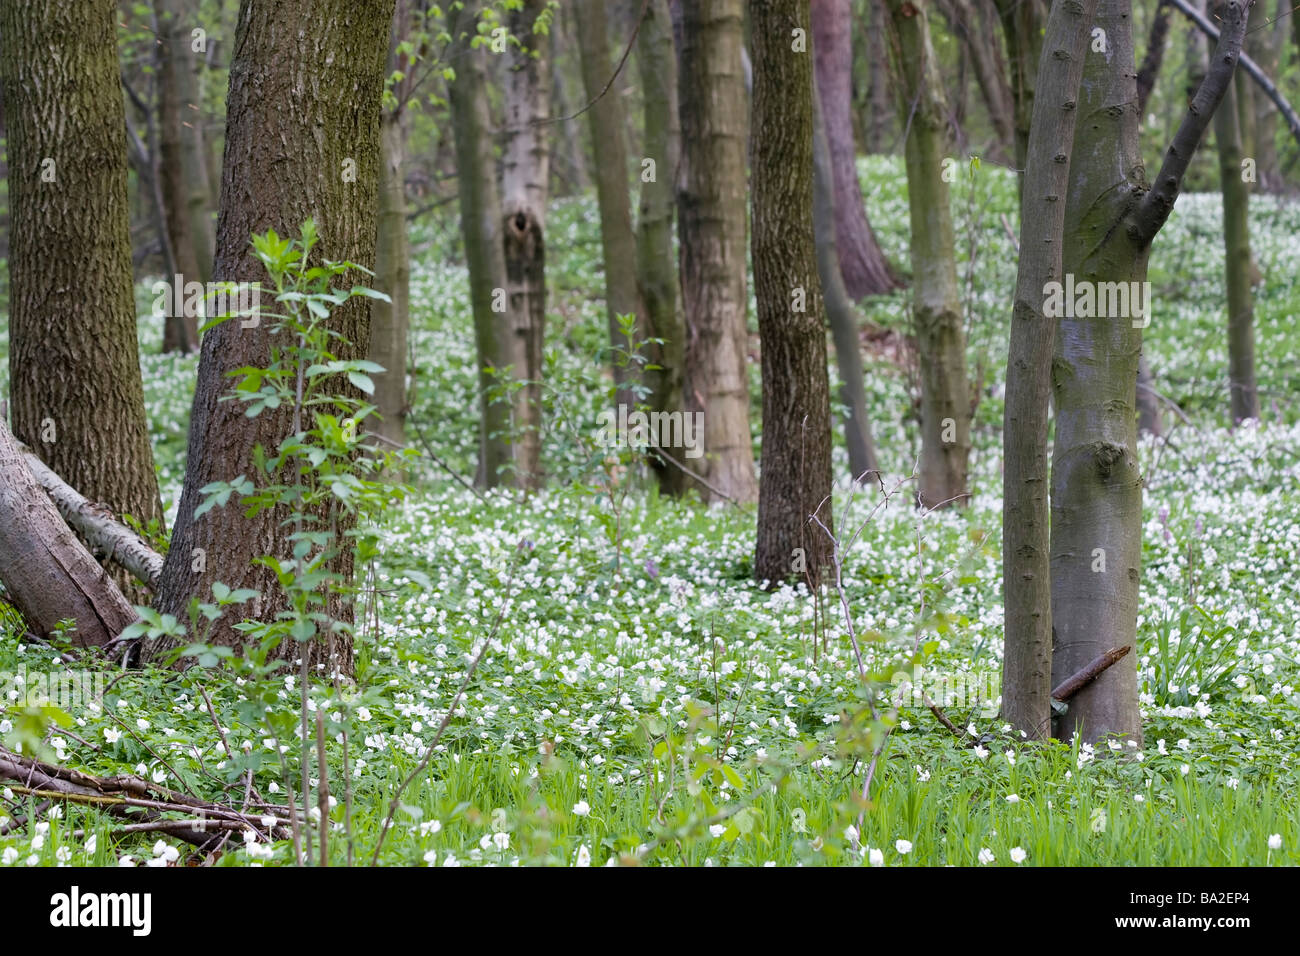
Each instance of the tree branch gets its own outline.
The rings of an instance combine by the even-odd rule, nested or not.
[[[1225,95],[1241,53],[1241,48],[1247,25],[1247,7],[1254,0],[1227,0],[1222,6],[1224,14],[1224,29],[1220,32],[1209,70],[1191,102],[1152,186],[1130,217],[1127,229],[1130,238],[1141,248],[1148,246],[1168,219],[1180,191],[1183,177],[1212,117]],[[1183,0],[1170,0],[1185,14],[1188,9]]]

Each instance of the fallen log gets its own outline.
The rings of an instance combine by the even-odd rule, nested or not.
[[[83,647],[101,646],[112,640],[138,617],[113,580],[75,536],[30,470],[18,443],[0,418],[0,581],[33,632],[43,637],[53,632],[62,621],[74,621],[73,639]]]
[[[78,532],[85,543],[118,563],[137,579],[151,588],[156,588],[163,566],[163,557],[151,548],[126,526],[118,522],[111,511],[90,501],[69,485],[28,448],[19,444],[25,461],[33,476],[49,496],[66,523]]]

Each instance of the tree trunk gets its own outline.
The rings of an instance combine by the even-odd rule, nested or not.
[[[1231,418],[1234,426],[1247,419],[1259,419],[1260,409],[1254,364],[1253,297],[1251,283],[1253,260],[1249,236],[1249,186],[1245,180],[1242,166],[1243,150],[1238,122],[1240,117],[1237,98],[1242,88],[1241,82],[1233,82],[1214,116],[1215,138],[1218,154],[1223,207],[1227,304],[1228,319],[1227,326]],[[1236,81],[1245,80],[1244,74],[1237,74]]]
[[[696,483],[706,503],[729,499],[748,504],[758,499],[748,414],[745,173],[747,110],[742,62],[743,14],[741,0],[681,0],[681,44],[679,54],[679,105],[683,145],[681,161],[684,168],[678,196],[682,298],[687,330],[684,388],[687,414],[703,414],[704,456],[691,462],[705,480]]]
[[[522,324],[510,309],[504,245],[502,206],[493,155],[484,48],[469,49],[469,39],[476,35],[476,23],[483,3],[471,1],[459,12],[452,27],[458,56],[455,80],[449,84],[449,100],[455,139],[462,232],[469,275],[479,365],[481,415],[480,454],[475,483],[484,488],[517,483],[522,472],[515,454],[522,446],[513,441],[512,402],[505,397],[494,399],[493,390],[517,382],[528,361],[517,324]]]
[[[1043,57],[1031,88],[1018,80],[1018,115],[1026,89],[1032,89],[1034,112],[1025,153],[1031,160],[1022,179],[1018,274],[1012,316],[1006,381],[1003,435],[1004,477],[1003,540],[1004,643],[1002,715],[1014,728],[1036,739],[1050,734],[1052,606],[1050,581],[1047,434],[1055,321],[1045,315],[1044,286],[1062,278],[1061,240],[1065,223],[1065,197],[1070,179],[1070,153],[1079,111],[1073,108],[1079,91],[1086,48],[1097,0],[1083,0],[1081,5],[1059,3],[1051,7],[1042,46],[1052,54]],[[1019,45],[1012,61],[1023,71],[1026,53]],[[1014,11],[1003,9],[1004,25]],[[1009,29],[1008,41],[1018,32]]]
[[[888,292],[902,286],[880,248],[867,216],[856,168],[856,149],[852,123],[852,51],[850,42],[852,21],[850,0],[812,0],[812,33],[818,95],[821,103],[834,176],[836,232],[841,271],[849,296],[856,301],[867,295]]]
[[[158,91],[158,177],[175,274],[166,276],[166,281],[179,284],[181,290],[188,281],[206,282],[198,260],[186,182],[192,178],[183,166],[192,153],[184,149],[184,111],[188,112],[188,104],[183,101],[183,82],[193,76],[186,56],[189,34],[180,20],[177,0],[154,0],[159,37],[157,49],[159,74]],[[198,316],[168,314],[165,318],[163,351],[188,353],[198,348]]]
[[[752,157],[752,250],[762,354],[763,404],[763,444],[754,577],[761,582],[780,583],[798,569],[796,551],[801,551],[813,587],[833,558],[833,543],[826,532],[809,521],[814,514],[832,533],[830,411],[824,314],[813,239],[813,66],[806,51],[792,51],[792,30],[808,32],[809,9],[806,0],[756,0],[750,5],[754,87],[750,145]]]
[[[654,161],[653,177],[643,170],[637,230],[637,261],[638,281],[645,304],[650,335],[663,342],[648,349],[652,362],[661,368],[646,371],[646,383],[651,390],[647,401],[653,410],[671,413],[683,411],[683,379],[685,324],[679,305],[677,266],[673,240],[676,178],[680,158],[681,140],[678,116],[677,67],[669,9],[666,0],[651,0],[637,37],[637,56],[644,101],[644,149],[646,158]],[[685,475],[680,468],[660,458],[652,459],[661,492],[678,495],[685,487]]]
[[[144,523],[163,518],[147,427],[138,352],[128,215],[125,119],[116,50],[114,2],[93,0],[78,4],[6,0],[0,4],[0,52],[9,149],[9,202],[12,214],[9,335],[10,386],[14,433],[60,475],[116,515],[131,514]]]
[[[1051,551],[1052,555],[1053,685],[1067,678],[1107,651],[1135,646],[1142,543],[1142,482],[1136,450],[1136,387],[1143,329],[1150,319],[1149,285],[1144,292],[1150,244],[1171,213],[1185,173],[1211,117],[1230,86],[1245,30],[1244,0],[1231,0],[1220,8],[1224,29],[1209,69],[1154,180],[1148,185],[1139,153],[1137,112],[1109,109],[1110,104],[1136,101],[1130,0],[1100,0],[1095,24],[1105,32],[1107,50],[1088,54],[1076,111],[1091,121],[1076,127],[1062,247],[1066,284],[1083,288],[1072,309],[1066,305],[1058,319],[1052,372],[1057,419],[1053,453]],[[1115,733],[1142,744],[1135,668],[1132,663],[1108,669],[1074,697],[1054,733],[1066,741],[1076,732],[1090,742]],[[1096,292],[1093,306],[1086,306],[1088,290]],[[1145,308],[1134,302],[1134,295],[1147,299]]]
[[[1242,147],[1246,155],[1255,159],[1258,189],[1270,193],[1280,192],[1285,184],[1279,166],[1276,137],[1279,113],[1275,105],[1258,91],[1240,71],[1235,81],[1240,111],[1245,113],[1251,129],[1249,138],[1242,129]],[[1269,25],[1269,10],[1265,0],[1258,0],[1251,10],[1245,49],[1258,66],[1270,77],[1278,79],[1282,42],[1285,36],[1285,24],[1275,21]],[[1278,0],[1272,12],[1275,17],[1294,16],[1291,9],[1294,4]]]
[[[557,115],[571,117],[586,103],[574,101],[574,87],[580,87],[580,68],[577,81],[564,69],[564,64],[572,60],[570,53],[574,45],[569,28],[573,10],[562,7],[557,12],[552,31],[553,89]],[[568,172],[557,177],[555,195],[567,196],[584,194],[591,186],[591,177],[583,144],[581,122],[579,118],[567,118],[560,125],[559,141],[568,147],[557,150],[555,157],[569,167]],[[577,99],[581,101],[581,90],[577,89]],[[559,163],[554,163],[551,168],[558,171]],[[565,184],[563,191],[559,187],[561,183]]]
[[[71,531],[24,463],[24,454],[0,418],[0,578],[12,603],[22,613],[26,626],[39,636],[49,636],[65,620],[75,621],[74,638],[81,647],[100,646],[113,639],[138,617],[117,587]],[[11,21],[5,24],[5,38],[9,38]]]
[[[941,0],[936,6],[967,53],[997,140],[999,150],[1014,150],[1014,101],[1001,54],[1000,43],[996,35],[983,31],[984,24],[971,0]]]
[[[374,287],[390,297],[390,303],[375,299],[371,306],[371,324],[368,351],[370,359],[386,370],[374,376],[375,388],[373,400],[378,410],[378,421],[372,419],[371,427],[379,436],[398,446],[405,445],[407,347],[409,325],[410,269],[405,188],[405,148],[408,120],[405,98],[409,91],[404,80],[394,87],[397,104],[385,110],[381,118],[381,143]],[[398,53],[397,46],[406,38],[409,20],[408,0],[397,0],[389,43],[386,71],[391,75],[395,71],[408,72],[409,66]]]
[[[1015,148],[1016,168],[1022,171],[1021,183],[1023,187],[1027,173],[1028,147],[1048,15],[1046,0],[994,0],[999,13],[1007,46],[1011,79],[1011,87],[1015,109]]]
[[[948,503],[965,504],[971,409],[966,367],[964,327],[956,273],[954,236],[944,164],[948,155],[947,114],[924,6],[907,0],[890,0],[890,40],[899,86],[900,116],[910,116],[905,147],[911,232],[911,253],[914,281],[913,311],[920,365],[922,446],[918,498],[928,509]]]
[[[893,150],[896,112],[891,92],[884,24],[889,16],[884,0],[866,0],[869,11],[870,27],[868,35],[868,65],[870,84],[868,99],[869,109],[867,148],[870,153],[885,153]]]
[[[273,229],[282,236],[297,235],[306,218],[315,218],[320,238],[316,256],[374,267],[384,61],[394,0],[285,0],[273,6],[242,0],[233,48],[214,277],[219,281],[265,281],[265,270],[251,252],[250,236]],[[219,401],[230,389],[230,371],[246,366],[266,367],[270,359],[270,322],[246,328],[242,319],[223,322],[204,335],[189,437],[188,466],[175,529],[162,576],[158,610],[185,619],[190,599],[208,600],[213,582],[259,591],[252,616],[268,619],[284,606],[275,574],[252,561],[267,554],[287,561],[292,548],[279,510],[246,517],[235,501],[194,518],[206,484],[254,474],[253,447],[276,448],[292,426],[289,407],[248,418],[241,403]],[[364,357],[370,336],[369,299],[355,299],[333,311],[329,325],[344,338],[333,349],[342,360]],[[352,672],[352,644],[340,634],[331,662],[325,644],[312,642],[308,662]],[[218,620],[209,641],[234,646],[243,645],[232,614]],[[334,620],[351,623],[351,605],[335,594],[326,610]],[[288,641],[274,652],[280,659],[295,660],[301,651]],[[152,652],[155,657],[175,645],[159,640]],[[336,571],[351,576],[350,552]],[[337,531],[344,535],[350,525],[343,518]]]
[[[618,316],[635,315],[638,341],[646,337],[646,309],[638,284],[636,265],[636,241],[632,228],[627,173],[627,154],[624,136],[625,119],[617,84],[602,96],[613,74],[608,48],[604,0],[578,0],[576,12],[580,22],[578,33],[584,88],[588,102],[594,101],[587,113],[593,147],[606,292],[606,303],[611,346],[624,351],[630,346],[618,322]],[[620,367],[616,358],[613,371],[619,387],[617,403],[632,409],[636,399],[625,386],[628,372],[633,370]]]
[[[1160,70],[1166,45],[1172,9],[1165,0],[1159,0],[1150,29],[1145,54],[1137,75],[1138,104],[1137,108],[1140,121],[1145,117],[1146,107]]]
[[[814,216],[816,257],[825,308],[832,333],[840,380],[839,401],[847,411],[843,423],[852,479],[868,483],[880,471],[867,411],[857,314],[843,284],[836,248],[834,198],[829,150],[819,110],[814,106]]]
[[[521,9],[510,12],[510,30],[526,49],[511,48],[506,77],[506,137],[504,146],[502,227],[509,308],[515,320],[514,334],[524,363],[515,376],[527,382],[515,395],[513,410],[518,438],[513,453],[521,487],[541,487],[542,367],[546,311],[545,226],[549,187],[549,125],[541,125],[550,117],[551,67],[546,35],[533,33],[535,23],[546,7],[544,0],[526,0]]]

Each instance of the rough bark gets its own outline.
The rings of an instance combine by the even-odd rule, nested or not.
[[[368,357],[386,370],[375,375],[373,400],[379,417],[371,420],[370,429],[398,447],[405,444],[407,348],[410,306],[410,267],[405,186],[405,162],[408,115],[406,98],[409,94],[408,81],[403,80],[392,90],[394,101],[381,117],[381,141],[374,288],[388,295],[390,302],[377,300],[372,303]],[[410,72],[404,57],[399,57],[398,45],[405,39],[409,23],[409,0],[397,0],[390,34],[386,72]]]
[[[539,488],[543,478],[540,458],[542,406],[541,387],[546,304],[545,227],[550,165],[549,125],[543,125],[550,115],[551,69],[547,37],[533,32],[536,21],[546,8],[545,0],[526,0],[521,8],[510,13],[509,29],[524,47],[512,47],[506,73],[506,135],[504,145],[502,189],[502,225],[509,309],[516,322],[514,330],[524,362],[516,377],[527,382],[515,396],[513,411],[518,435],[513,451],[521,487]]]
[[[92,0],[76,5],[50,0],[24,3],[0,2],[0,55],[9,149],[9,202],[12,215],[9,324],[10,389],[14,434],[68,481],[116,515],[131,514],[143,522],[163,518],[146,421],[138,352],[128,217],[125,118],[116,54],[115,5],[109,0]]]
[[[695,482],[707,503],[729,498],[747,504],[758,498],[748,414],[745,172],[747,109],[742,62],[743,10],[739,0],[681,0],[681,43],[679,53],[679,104],[683,147],[681,160],[684,168],[678,195],[682,298],[687,330],[684,389],[687,412],[704,414],[704,456],[691,462],[705,482]]]
[[[481,419],[480,453],[475,482],[482,487],[494,487],[503,482],[513,484],[519,476],[514,452],[520,447],[512,442],[512,404],[503,398],[494,401],[493,388],[519,378],[527,360],[508,297],[501,199],[492,147],[484,48],[469,48],[482,2],[471,2],[459,11],[452,26],[457,55],[455,80],[448,86],[455,145],[462,234],[468,268],[479,365]],[[501,312],[494,311],[494,300],[504,305]]]
[[[1051,641],[1052,612],[1049,555],[1048,468],[1046,450],[1055,322],[1044,314],[1046,283],[1062,279],[1061,248],[1075,128],[1079,113],[1075,107],[1083,70],[1084,55],[1097,0],[1057,4],[1051,8],[1043,40],[1044,54],[1032,86],[1033,118],[1028,128],[1027,157],[1021,199],[1019,261],[1009,343],[1003,434],[1004,475],[1003,580],[1005,627],[1002,712],[1004,719],[1033,739],[1050,733]],[[1021,48],[1012,58],[1023,70],[1025,53]],[[1018,106],[1029,87],[1019,82]]]
[[[812,41],[817,87],[831,156],[834,181],[836,230],[840,267],[848,293],[855,301],[867,295],[888,292],[902,285],[884,256],[867,216],[856,166],[856,149],[852,123],[852,21],[850,0],[812,0]]]
[[[825,326],[813,235],[813,66],[808,52],[791,50],[793,30],[808,32],[809,9],[806,0],[755,0],[750,6],[754,86],[750,144],[752,159],[752,252],[762,352],[763,402],[763,445],[755,560],[755,579],[775,583],[791,576],[798,548],[803,550],[807,575],[815,588],[833,557],[833,543],[826,532],[809,521],[814,514],[832,533],[831,484],[831,433]]]
[[[1218,155],[1223,208],[1227,310],[1228,363],[1231,419],[1234,425],[1248,419],[1259,419],[1260,409],[1254,364],[1253,297],[1251,283],[1253,260],[1249,236],[1249,209],[1250,187],[1244,179],[1242,166],[1243,150],[1237,98],[1242,88],[1240,83],[1233,82],[1214,116],[1214,133]],[[1239,73],[1236,80],[1245,79]]]
[[[239,10],[227,105],[227,121],[214,278],[219,281],[266,281],[265,271],[252,253],[250,237],[273,229],[281,235],[297,235],[304,220],[314,217],[320,237],[315,256],[374,268],[383,70],[394,0],[284,0],[274,6],[243,0]],[[246,366],[265,367],[270,360],[270,320],[251,328],[242,319],[223,322],[204,335],[189,435],[188,466],[176,526],[161,579],[158,609],[184,620],[190,599],[210,600],[212,582],[259,591],[260,598],[238,610],[265,620],[284,605],[274,573],[251,562],[265,554],[288,560],[291,550],[282,512],[268,511],[248,518],[235,501],[194,518],[205,484],[255,474],[253,447],[275,449],[291,427],[291,408],[247,418],[241,403],[219,399],[231,389],[230,371]],[[369,300],[357,298],[333,311],[329,326],[346,340],[333,347],[340,358],[363,358],[369,342]],[[331,663],[324,643],[309,644],[308,661],[352,671],[351,644],[340,634]],[[234,612],[218,620],[209,641],[234,646],[243,644]],[[351,605],[334,594],[327,609],[333,619],[351,622]],[[274,653],[290,661],[301,654],[295,642],[284,642]],[[172,647],[172,641],[159,641],[152,650],[154,657]],[[350,554],[336,570],[350,578]],[[348,518],[339,518],[338,534],[348,531]]]
[[[65,620],[75,621],[72,637],[81,647],[101,646],[114,638],[138,617],[117,587],[67,526],[26,465],[22,451],[4,422],[0,419],[0,578],[10,599],[23,616],[26,626],[38,636],[48,636]]]
[[[651,0],[637,38],[638,67],[644,100],[644,149],[646,157],[655,161],[654,177],[647,179],[643,172],[637,228],[637,273],[651,336],[663,341],[649,350],[651,361],[661,368],[646,372],[646,383],[651,390],[648,402],[652,409],[670,413],[682,411],[685,326],[679,303],[677,266],[673,240],[676,178],[680,158],[681,144],[677,94],[677,68],[668,3],[664,0]],[[678,495],[685,487],[685,473],[674,465],[656,457],[654,465],[661,492]]]
[[[617,85],[601,96],[614,73],[609,53],[604,0],[577,0],[576,9],[580,22],[578,34],[584,89],[590,106],[587,114],[593,148],[610,342],[615,349],[627,350],[630,344],[622,332],[617,317],[631,314],[636,316],[637,340],[645,339],[648,323],[637,275],[636,242],[631,219],[624,112]],[[636,400],[625,386],[628,371],[615,362],[613,372],[619,387],[616,403],[632,408]]]
[[[839,401],[846,411],[843,424],[851,476],[856,481],[870,482],[880,470],[867,411],[857,314],[844,286],[836,250],[833,188],[829,150],[819,110],[814,107],[814,217],[816,258],[824,305],[832,335],[840,380]]]
[[[971,409],[966,367],[964,325],[957,280],[954,235],[944,164],[949,154],[948,117],[924,5],[910,0],[890,0],[890,42],[899,89],[900,116],[910,116],[905,146],[913,276],[913,317],[916,330],[921,392],[921,447],[919,500],[927,509],[946,504],[965,504]]]

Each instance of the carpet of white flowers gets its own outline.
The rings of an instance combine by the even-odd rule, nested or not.
[[[360,616],[356,685],[312,687],[308,707],[328,715],[333,862],[369,862],[397,790],[451,715],[427,766],[401,795],[378,860],[405,865],[617,864],[772,865],[1292,864],[1299,861],[1300,585],[1300,423],[1294,386],[1300,207],[1257,198],[1251,236],[1263,275],[1256,315],[1264,425],[1228,430],[1220,213],[1216,195],[1184,196],[1151,261],[1156,306],[1146,346],[1159,389],[1183,410],[1165,412],[1166,437],[1144,440],[1144,553],[1138,655],[1145,732],[1141,747],[1029,744],[996,719],[996,700],[951,699],[945,710],[958,735],[896,692],[919,651],[925,671],[984,688],[1000,668],[1001,368],[1015,255],[997,217],[1014,214],[1014,181],[989,169],[955,194],[973,368],[985,370],[976,424],[970,507],[919,516],[905,484],[917,452],[911,382],[891,355],[869,353],[868,386],[887,489],[839,487],[835,505],[839,536],[866,523],[843,562],[843,587],[870,682],[865,690],[838,595],[788,585],[765,591],[751,579],[755,512],[660,499],[635,467],[614,476],[627,495],[605,496],[562,427],[549,429],[544,449],[553,485],[526,500],[502,493],[476,497],[425,457],[410,474],[417,491],[385,517],[382,556],[365,579],[378,604]],[[300,686],[288,675],[276,691],[283,713],[261,716],[241,683],[215,668],[180,674],[103,669],[103,697],[42,733],[44,757],[100,775],[135,773],[178,790],[239,804],[250,779],[269,802],[284,802],[297,769]],[[474,357],[463,266],[449,265],[446,233],[418,232],[413,273],[416,447],[469,475],[477,443]],[[593,427],[603,388],[595,356],[605,333],[592,202],[558,201],[549,233],[551,377],[564,399],[552,411]],[[113,819],[77,805],[39,806],[0,786],[0,866],[74,864],[181,865],[191,848],[158,834],[120,834]],[[157,356],[158,330],[141,331],[145,382],[163,487],[173,507],[183,472],[184,437],[195,359]],[[896,162],[864,162],[875,225],[892,260],[906,262],[906,200]],[[51,648],[22,641],[14,619],[0,638],[0,673],[50,674],[65,666]],[[290,844],[261,842],[251,830],[225,842],[218,865],[292,864]],[[906,331],[906,293],[868,304],[864,316],[886,329]],[[0,713],[0,734],[14,740],[25,714],[14,691]],[[459,689],[485,641],[489,642],[462,697]]]

